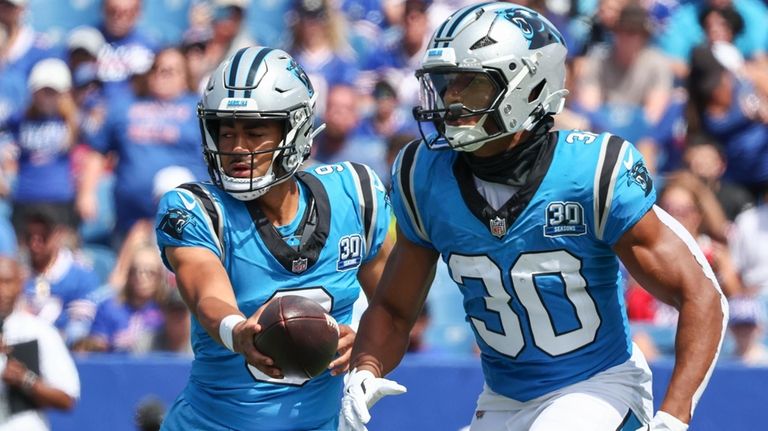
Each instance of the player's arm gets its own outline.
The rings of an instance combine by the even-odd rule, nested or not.
[[[369,409],[383,396],[400,394],[406,391],[405,387],[382,377],[398,364],[406,351],[409,339],[409,333],[424,303],[438,255],[436,251],[418,245],[407,239],[398,228],[396,242],[387,262],[374,296],[362,318],[352,354],[352,372],[346,377],[339,431],[365,431],[365,425],[370,419]]]
[[[248,362],[270,376],[279,378],[283,375],[270,358],[259,353],[254,346],[253,338],[261,329],[257,323],[259,312],[247,319],[238,308],[234,292],[225,269],[216,255],[205,247],[165,247],[164,252],[177,277],[177,283],[182,297],[191,311],[212,338],[223,344],[229,349],[244,355]]]
[[[358,279],[365,294],[368,300],[371,301],[374,295],[375,290],[383,274],[385,266],[392,250],[394,241],[388,235],[382,244],[376,256],[371,260],[361,265],[358,275]]]
[[[75,399],[64,391],[48,384],[36,373],[30,370],[21,362],[11,357],[9,357],[2,373],[2,381],[7,385],[19,389],[31,399],[38,408],[53,408],[63,410],[71,410],[75,403]]]
[[[415,244],[397,229],[397,240],[387,262],[374,296],[362,318],[352,356],[352,367],[361,370],[368,370],[378,377],[383,376],[392,370],[399,363],[407,348],[409,337],[409,333],[421,310],[429,288],[429,284],[438,255],[436,251]]]
[[[727,303],[707,262],[694,240],[680,224],[657,207],[649,211],[630,229],[623,234],[614,246],[615,251],[635,279],[654,296],[680,311],[675,345],[676,353],[675,365],[671,379],[660,409],[685,423],[689,423],[697,401],[708,381],[721,346],[727,317]]]

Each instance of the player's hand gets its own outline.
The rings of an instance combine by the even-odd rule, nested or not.
[[[358,371],[354,369],[345,378],[345,386],[339,423],[339,431],[367,431],[365,424],[369,422],[371,418],[369,410],[378,400],[387,395],[397,395],[407,392],[406,388],[394,381],[383,378],[377,378],[368,370]]]
[[[677,418],[665,412],[660,410],[656,414],[651,422],[649,427],[650,431],[687,431],[688,425]]]
[[[256,336],[262,329],[257,322],[266,305],[265,304],[246,320],[237,324],[233,330],[233,346],[235,351],[243,355],[248,363],[270,377],[281,379],[283,375],[282,371],[275,365],[273,360],[256,349],[254,340]]]
[[[26,365],[15,359],[9,357],[6,364],[5,368],[2,373],[2,381],[7,385],[13,387],[19,387],[22,385],[24,377],[27,371]]]
[[[331,370],[331,375],[336,376],[348,371],[350,362],[352,349],[356,335],[355,331],[348,325],[339,325],[339,339],[337,352],[339,356],[330,363],[328,368]]]

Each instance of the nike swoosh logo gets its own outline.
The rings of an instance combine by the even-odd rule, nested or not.
[[[178,193],[186,209],[191,211],[195,208],[196,204],[195,200],[193,198],[191,201],[186,199],[188,199],[184,193],[178,192],[180,193]]]
[[[633,166],[633,154],[631,150],[628,150],[629,155],[628,159],[624,161],[624,166],[625,166],[627,170],[631,170]]]

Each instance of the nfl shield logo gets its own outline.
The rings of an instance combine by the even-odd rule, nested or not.
[[[491,232],[495,237],[500,238],[504,236],[507,233],[506,220],[507,219],[497,216],[489,222]]]
[[[307,258],[303,257],[302,257],[292,261],[292,272],[297,274],[303,272],[307,270],[308,264]]]

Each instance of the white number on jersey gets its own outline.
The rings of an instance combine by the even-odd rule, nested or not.
[[[581,131],[573,131],[566,136],[565,141],[570,144],[572,144],[576,142],[580,142],[584,144],[590,144],[594,142],[599,135],[589,132]]]
[[[314,169],[315,173],[319,175],[325,175],[330,174],[334,172],[340,172],[344,171],[344,166],[341,164],[333,164],[331,165],[323,165],[319,166]]]
[[[569,353],[594,341],[600,322],[595,302],[586,290],[586,281],[581,274],[581,261],[566,251],[534,253],[523,253],[509,272],[512,282],[513,291],[529,316],[529,327],[536,347],[553,356]],[[473,256],[451,255],[448,264],[455,282],[463,285],[465,279],[480,279],[489,295],[485,299],[486,308],[498,314],[502,330],[498,332],[489,329],[483,320],[470,315],[470,321],[479,335],[491,348],[507,356],[516,357],[524,347],[525,343],[519,316],[515,312],[510,306],[512,298],[503,285],[501,269],[487,256]],[[535,275],[544,275],[559,274],[565,286],[566,298],[574,308],[581,328],[557,335],[553,322],[553,317],[543,303],[535,281]]]

